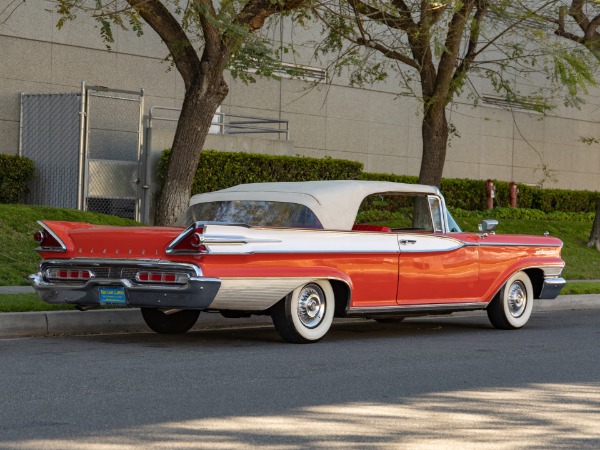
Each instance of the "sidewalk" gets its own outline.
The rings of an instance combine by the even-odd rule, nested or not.
[[[144,322],[139,309],[116,310],[66,311],[13,313],[0,313],[0,338],[17,337],[64,335],[99,334],[151,332]],[[554,300],[534,300],[534,312],[545,311],[600,309],[600,294],[591,295],[563,295]],[[263,316],[254,316],[249,318],[229,319],[223,317],[217,313],[201,313],[198,321],[192,330],[272,326],[271,317]],[[459,314],[486,314],[482,310]],[[15,293],[26,293],[31,291],[24,290]],[[3,287],[1,293],[9,293],[4,291]],[[350,319],[338,319],[341,321]]]

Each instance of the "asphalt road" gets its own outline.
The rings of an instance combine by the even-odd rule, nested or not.
[[[462,448],[600,448],[600,310],[536,312],[525,329],[518,331],[498,331],[491,328],[484,314],[406,320],[402,324],[382,325],[369,321],[337,325],[322,343],[307,345],[284,344],[271,327],[265,328],[194,332],[180,337],[149,334],[11,339],[0,340],[0,448],[7,449],[236,448]]]

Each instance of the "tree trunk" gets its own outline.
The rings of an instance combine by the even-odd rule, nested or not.
[[[419,184],[431,185],[439,187],[441,182],[446,154],[448,138],[448,125],[444,105],[433,104],[426,107],[425,113],[422,124],[423,153],[419,177]]]
[[[197,167],[202,149],[214,115],[228,93],[228,87],[221,73],[201,73],[187,91],[185,97],[172,147],[171,159],[168,172],[161,192],[155,217],[155,224],[165,226],[172,225],[184,213],[188,206],[191,194],[191,190],[196,171],[192,169]]]
[[[599,198],[596,207],[596,211],[595,218],[589,240],[588,245],[590,247],[595,248],[600,252],[600,200]]]

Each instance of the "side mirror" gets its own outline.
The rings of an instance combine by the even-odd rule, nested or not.
[[[498,220],[489,219],[487,220],[483,220],[479,223],[478,227],[479,231],[487,233],[487,232],[492,233],[493,233],[495,228],[498,224]]]

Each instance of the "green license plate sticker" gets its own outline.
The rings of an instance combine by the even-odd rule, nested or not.
[[[100,304],[105,305],[126,305],[126,299],[124,289],[123,287],[99,287],[99,292]]]

